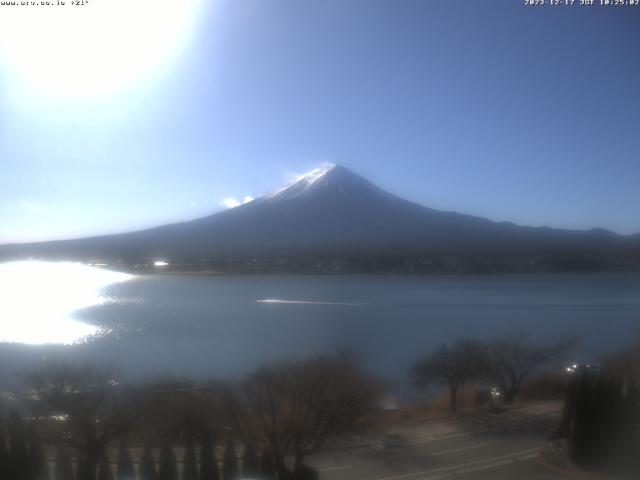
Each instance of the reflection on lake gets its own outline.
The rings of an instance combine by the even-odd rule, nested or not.
[[[16,373],[38,365],[43,357],[110,364],[132,376],[185,375],[192,377],[237,377],[266,362],[347,348],[359,354],[365,367],[393,382],[408,384],[407,370],[414,360],[442,344],[462,336],[485,338],[528,330],[545,340],[564,335],[578,336],[581,340],[574,361],[596,362],[601,355],[640,339],[640,275],[626,274],[543,275],[226,275],[198,276],[157,274],[130,276],[76,264],[1,264],[0,338],[31,343],[72,342],[99,329],[109,333],[69,346],[51,345],[35,347],[18,344],[0,344],[0,365],[9,365]],[[12,371],[0,369],[0,381]]]
[[[82,322],[74,318],[73,312],[80,309],[105,303],[105,299],[101,294],[103,288],[111,284],[128,280],[132,275],[109,271],[76,263],[55,263],[27,261],[0,264],[0,341],[30,344],[72,343],[99,332],[99,327]]]

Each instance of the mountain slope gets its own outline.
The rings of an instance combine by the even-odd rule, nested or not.
[[[580,231],[519,226],[509,223],[498,223],[474,216],[434,210],[400,198],[380,189],[362,177],[341,166],[325,166],[306,175],[297,181],[276,192],[235,208],[196,220],[125,234],[74,240],[0,247],[0,256],[50,256],[68,258],[194,258],[214,256],[281,256],[295,254],[345,255],[352,254],[536,254],[578,252],[593,253],[617,251],[639,245],[638,238],[619,236],[605,230]]]

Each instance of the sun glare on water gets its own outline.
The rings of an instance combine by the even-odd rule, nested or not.
[[[0,65],[5,62],[21,84],[26,83],[40,91],[59,96],[71,97],[76,96],[84,97],[104,94],[127,85],[170,61],[183,47],[194,22],[200,0],[86,0],[80,5],[70,1],[49,0],[46,5],[24,5],[4,6],[0,15]]]
[[[75,263],[53,263],[29,261],[0,264],[0,291],[2,295],[0,302],[0,342],[10,342],[30,344],[69,344],[99,332],[98,327],[78,321],[72,317],[74,311],[105,302],[100,292],[107,285],[132,279],[132,275],[104,270]]]

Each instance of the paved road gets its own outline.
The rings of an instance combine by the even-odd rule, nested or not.
[[[457,477],[482,480],[559,480],[568,478],[538,465],[536,459],[550,432],[558,424],[559,406],[551,404],[526,406],[526,412],[519,409],[500,415],[471,415],[455,420],[430,420],[409,428],[394,428],[367,440],[362,445],[319,454],[307,459],[308,464],[320,469],[320,480],[437,480]],[[47,449],[47,458],[53,471],[54,449]],[[141,452],[139,448],[130,450],[137,462]],[[178,459],[183,459],[183,449],[175,448]],[[111,452],[112,464],[116,462],[117,452],[114,448]],[[221,446],[217,457],[222,458]]]
[[[519,422],[512,422],[505,428],[500,427],[449,421],[432,422],[423,426],[393,432],[366,446],[318,455],[310,459],[309,463],[320,469],[320,480],[435,480],[458,477],[473,479],[510,480],[566,479],[567,477],[548,470],[537,463],[536,458],[544,444],[548,434],[544,427],[544,420],[549,420],[549,415],[545,415],[536,423],[529,418]]]

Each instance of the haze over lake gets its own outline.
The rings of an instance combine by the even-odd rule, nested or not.
[[[21,300],[23,307],[4,301],[2,339],[25,343],[25,328],[20,329],[21,338],[10,338],[11,325],[29,320],[24,317],[11,319],[17,313],[40,315],[30,325],[35,344],[51,342],[40,346],[3,343],[0,347],[0,360],[4,360],[5,374],[56,356],[111,363],[132,376],[164,374],[233,377],[267,361],[341,348],[356,350],[367,367],[401,384],[406,380],[406,369],[415,359],[441,343],[462,336],[489,337],[503,333],[531,330],[544,339],[569,334],[582,338],[575,361],[596,361],[598,356],[640,337],[640,275],[625,274],[461,276],[339,275],[250,275],[204,276],[152,275],[130,277],[90,267],[74,266],[71,270],[67,268],[65,276],[31,282],[31,288]],[[91,306],[60,316],[60,293],[86,283],[88,277],[94,279],[89,288],[98,289]],[[65,329],[71,328],[69,321],[86,323],[86,333],[101,332],[96,336],[71,345],[54,345],[66,340]],[[18,264],[37,280],[37,272],[52,272],[55,264],[15,263],[12,273],[15,279]],[[50,306],[56,305],[55,315],[46,316]],[[9,312],[6,305],[13,305],[17,310]],[[2,283],[8,285],[5,268]],[[108,286],[101,285],[106,276]],[[82,290],[86,302],[87,290]]]

